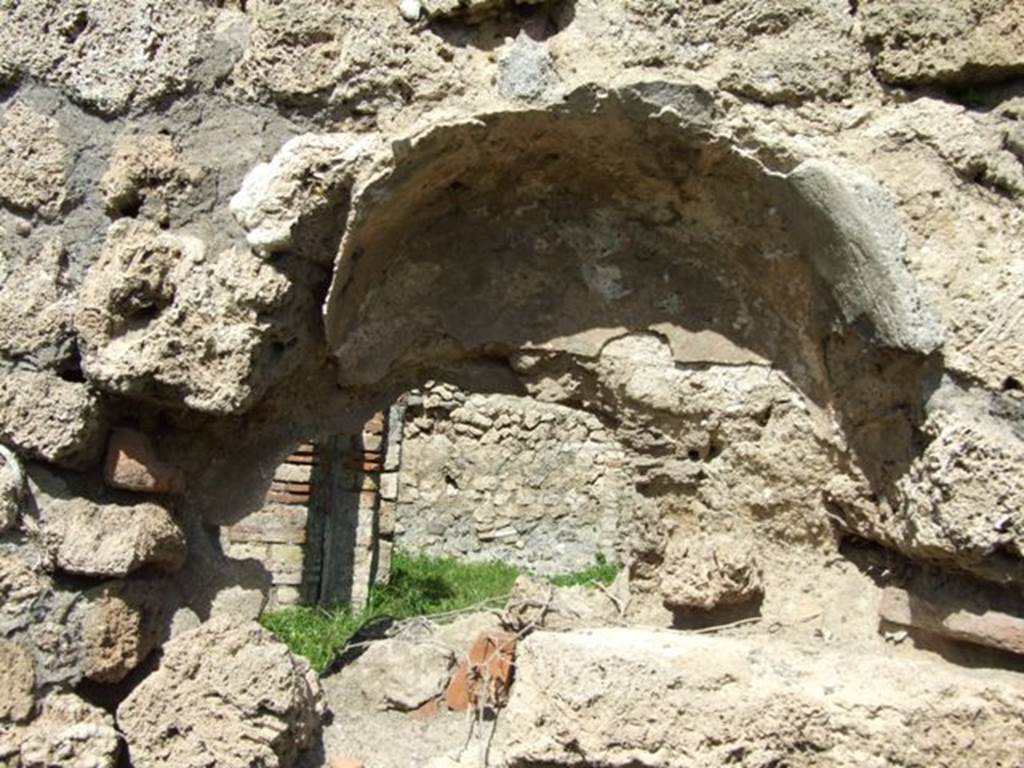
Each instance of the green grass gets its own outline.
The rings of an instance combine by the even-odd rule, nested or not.
[[[394,557],[390,582],[385,586],[377,588],[371,598],[371,606],[384,614],[402,618],[461,610],[477,604],[503,599],[510,591],[520,572],[516,567],[500,562],[470,562],[449,558],[439,558],[421,554],[415,555],[398,552]]]
[[[581,585],[591,587],[596,583],[605,586],[610,585],[619,574],[620,567],[608,561],[604,554],[598,553],[595,557],[595,564],[589,567],[579,571],[553,577],[549,581],[556,586],[565,587]]]
[[[317,607],[294,607],[265,613],[260,618],[260,623],[285,643],[293,653],[305,657],[318,674],[322,674],[328,667],[338,651],[344,647],[368,618],[359,613],[355,613],[348,609],[329,610]]]
[[[385,617],[401,619],[427,615],[434,616],[478,606],[482,608],[501,606],[521,571],[515,567],[499,562],[471,562],[399,552],[394,554],[390,584],[373,588],[366,608],[356,611],[346,608],[297,607],[264,613],[260,620],[263,625],[287,644],[292,651],[307,658],[318,674],[322,674],[336,656],[360,629],[370,622]],[[557,586],[611,584],[620,569],[601,555],[597,555],[594,565],[584,570],[551,578],[550,582]]]
[[[386,617],[400,619],[458,611],[474,606],[500,605],[510,590],[520,571],[504,563],[490,562],[476,563],[395,552],[390,584],[373,588],[366,608],[356,611],[346,608],[297,607],[264,613],[260,620],[263,625],[286,643],[292,651],[308,659],[315,670],[322,674],[359,629],[375,619]]]

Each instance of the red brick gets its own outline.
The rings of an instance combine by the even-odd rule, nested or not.
[[[366,451],[356,448],[342,451],[340,455],[342,464],[349,462],[357,463],[368,462],[378,463],[383,461],[384,456],[381,451]]]
[[[383,468],[383,464],[378,461],[365,461],[357,459],[346,459],[341,462],[342,467],[363,472],[380,473]]]
[[[497,631],[481,634],[474,643],[469,652],[469,663],[482,672],[486,672],[486,676],[498,682],[507,689],[511,682],[516,644],[516,636],[512,633]]]
[[[955,639],[995,648],[1017,654],[1024,654],[1024,619],[988,609],[981,613],[958,606],[934,604],[900,589],[891,587],[884,590],[879,610],[881,619],[895,624],[912,627]]]
[[[184,475],[179,468],[159,460],[150,439],[144,434],[132,429],[118,428],[111,431],[104,469],[104,479],[109,486],[121,489],[158,494],[183,492],[185,485]]]
[[[462,711],[477,704],[482,686],[486,680],[489,687],[487,698],[489,703],[497,703],[505,697],[512,680],[516,642],[516,636],[508,632],[492,631],[480,635],[471,647],[467,661],[461,662],[449,683],[445,696],[446,704],[451,711]]]
[[[409,713],[410,717],[419,721],[429,721],[434,719],[440,714],[440,705],[436,698],[425,703],[418,708]]]
[[[471,701],[471,687],[469,677],[469,671],[467,662],[462,662],[458,666],[448,685],[445,695],[446,706],[452,711],[464,711],[469,708]]]

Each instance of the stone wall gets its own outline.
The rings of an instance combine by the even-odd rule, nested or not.
[[[593,564],[597,553],[621,562],[625,555],[625,527],[637,504],[635,488],[624,468],[626,455],[613,434],[595,414],[512,395],[466,393],[451,385],[430,383],[409,398],[404,425],[405,438],[399,480],[396,540],[404,549],[475,560],[500,560],[544,575],[577,570]]]
[[[231,752],[249,737],[182,726],[175,736],[155,703],[117,720],[78,697],[117,700],[152,670],[155,648],[212,618],[190,650],[162,654],[162,672],[191,679],[189,658],[206,658],[205,687],[187,695],[153,675],[147,688],[188,714],[216,697],[233,665],[207,653],[271,643],[243,622],[316,586],[316,600],[361,601],[399,534],[435,547],[450,539],[544,562],[562,542],[580,561],[618,537],[629,549],[632,606],[698,611],[710,601],[749,600],[771,632],[788,627],[813,645],[891,653],[878,623],[882,586],[905,589],[909,606],[946,606],[965,583],[977,587],[980,606],[1019,620],[1024,576],[1024,398],[1024,30],[1019,3],[990,0],[628,0],[325,2],[319,0],[9,1],[0,3],[0,641],[19,702],[0,716],[0,761],[116,765],[120,733],[139,766],[151,748],[201,765],[210,758],[187,739],[198,732],[239,767],[270,757]],[[381,449],[402,418],[364,430],[369,415],[425,380],[484,363],[503,370],[507,387],[464,391],[527,394],[541,404],[485,394],[411,414],[407,468]],[[281,694],[260,685],[303,677],[282,648],[254,656],[236,680],[248,719]],[[285,768],[302,738],[290,714],[251,743],[274,740]],[[284,460],[308,439],[317,458],[306,480]],[[916,630],[962,634],[963,627],[910,612]],[[505,461],[520,497],[478,474]],[[794,765],[822,761],[795,735]],[[571,509],[591,524],[574,527],[547,509]],[[962,722],[976,722],[970,700],[952,696]],[[539,523],[502,512],[521,499]],[[938,594],[923,594],[918,577],[932,570]],[[626,466],[613,469],[617,442],[628,447]],[[751,730],[775,733],[754,708]],[[877,566],[853,555],[876,550]]]

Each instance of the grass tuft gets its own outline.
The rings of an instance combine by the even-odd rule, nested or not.
[[[595,564],[582,570],[552,577],[548,580],[554,585],[559,587],[584,586],[592,587],[596,583],[607,587],[617,578],[621,567],[609,561],[603,554],[599,553],[595,557]]]
[[[339,649],[343,648],[368,619],[361,614],[346,608],[330,609],[315,607],[298,606],[264,613],[260,618],[260,623],[286,644],[293,653],[305,657],[318,674],[323,674],[330,665]]]
[[[372,588],[367,607],[357,611],[347,608],[295,607],[264,613],[260,619],[261,624],[287,644],[293,652],[306,658],[318,674],[323,674],[336,656],[362,627],[375,620],[385,618],[402,619],[460,611],[477,606],[481,608],[501,605],[521,571],[510,565],[498,562],[471,562],[396,551],[393,558],[390,584]],[[548,581],[557,586],[591,585],[595,582],[608,586],[617,576],[620,568],[598,554],[594,565],[581,571],[553,577]]]
[[[323,674],[338,653],[362,627],[375,620],[386,617],[400,620],[417,616],[434,615],[502,602],[519,574],[517,569],[504,563],[492,562],[478,563],[395,552],[390,584],[372,589],[366,608],[357,611],[347,608],[295,607],[264,613],[260,619],[262,625],[284,641],[293,652],[307,658],[318,674]]]

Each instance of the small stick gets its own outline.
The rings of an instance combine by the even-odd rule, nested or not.
[[[692,630],[692,634],[710,634],[724,630],[759,622],[763,619],[759,616],[742,619],[730,623]]]
[[[596,587],[610,599],[618,612],[620,619],[624,618],[625,614],[628,609],[630,599],[629,597],[623,602],[602,584],[596,580],[591,580],[591,584]]]

